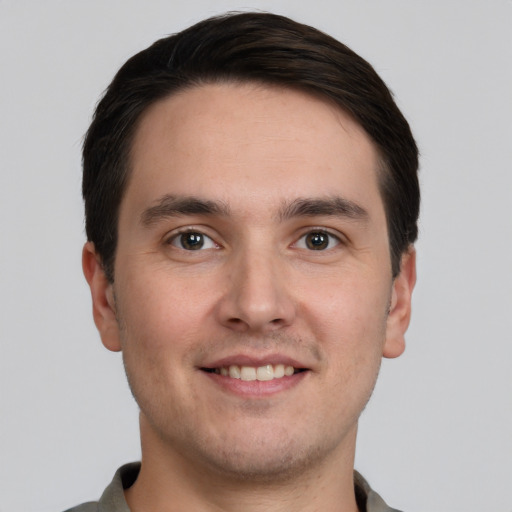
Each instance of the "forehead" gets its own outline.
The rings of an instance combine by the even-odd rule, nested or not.
[[[261,207],[291,197],[344,195],[357,202],[381,204],[377,183],[378,155],[368,135],[350,116],[332,104],[300,91],[263,85],[222,83],[199,86],[179,92],[152,105],[143,115],[136,132],[131,153],[131,175],[123,203],[134,200],[141,202],[140,207],[166,193],[212,197],[233,205],[249,206],[252,200]]]

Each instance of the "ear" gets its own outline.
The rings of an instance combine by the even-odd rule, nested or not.
[[[99,332],[104,346],[111,351],[120,351],[121,349],[118,324],[116,316],[113,289],[113,285],[108,280],[104,271],[100,256],[96,252],[93,242],[87,242],[84,246],[82,256],[82,265],[84,274],[91,291],[94,321]]]
[[[402,255],[401,266],[399,275],[393,280],[390,309],[387,320],[386,337],[383,349],[383,356],[387,358],[394,358],[400,356],[405,349],[405,333],[409,325],[411,313],[411,299],[412,293],[416,280],[416,254],[415,249],[411,246],[407,252]]]

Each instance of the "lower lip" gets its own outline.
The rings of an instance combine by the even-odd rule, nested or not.
[[[276,394],[290,389],[298,385],[309,373],[309,371],[303,371],[293,374],[293,375],[267,381],[246,381],[229,377],[214,373],[201,372],[206,376],[212,380],[225,391],[247,398],[261,398]]]

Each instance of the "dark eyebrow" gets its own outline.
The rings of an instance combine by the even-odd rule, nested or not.
[[[286,220],[295,217],[332,216],[341,217],[345,217],[351,220],[363,221],[367,221],[369,216],[367,211],[362,207],[353,201],[337,196],[336,197],[318,198],[298,198],[289,203],[283,205],[280,210],[279,215],[279,220]]]
[[[165,218],[186,215],[204,215],[208,216],[213,215],[225,216],[229,215],[229,208],[225,204],[209,200],[206,200],[192,196],[182,196],[164,195],[152,206],[143,211],[141,215],[141,223],[146,226],[153,224]]]

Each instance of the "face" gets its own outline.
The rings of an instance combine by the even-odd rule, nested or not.
[[[358,417],[373,389],[382,356],[395,357],[401,353],[410,310],[410,294],[414,281],[414,256],[405,256],[401,274],[392,281],[386,218],[377,183],[378,157],[369,137],[350,117],[326,102],[296,91],[252,85],[216,84],[189,89],[157,103],[144,114],[135,137],[132,155],[132,172],[120,210],[114,286],[107,283],[91,243],[84,249],[84,270],[92,289],[95,319],[105,345],[112,350],[122,350],[130,385],[141,410],[143,450],[158,445],[167,455],[233,475],[256,476],[288,473],[352,453]]]

